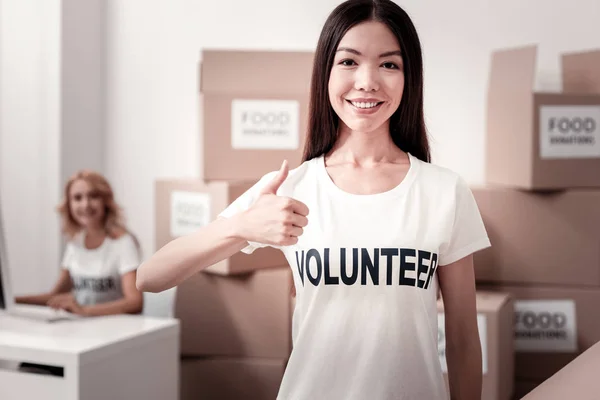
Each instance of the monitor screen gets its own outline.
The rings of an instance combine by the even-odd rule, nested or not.
[[[0,309],[5,309],[4,290],[4,288],[2,278],[3,273],[0,273]],[[0,259],[0,270],[3,268],[1,258]]]
[[[12,296],[12,292],[9,286],[10,282],[7,260],[8,258],[6,249],[5,234],[4,225],[3,227],[2,208],[0,203],[0,311],[5,309],[12,304],[12,299],[8,296]]]

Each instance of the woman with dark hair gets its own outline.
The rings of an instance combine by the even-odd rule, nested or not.
[[[191,235],[169,242],[139,269],[137,284],[144,291],[160,291],[170,288],[195,273],[239,251],[250,253],[258,247],[271,246],[283,251],[292,269],[297,297],[293,323],[293,348],[277,399],[409,399],[448,399],[438,354],[437,295],[440,289],[444,302],[447,343],[446,352],[451,398],[480,399],[482,364],[475,303],[475,290],[472,253],[491,245],[476,204],[466,182],[450,170],[431,164],[423,113],[423,73],[421,49],[416,30],[408,15],[391,0],[349,0],[338,6],[325,22],[316,50],[310,100],[310,118],[303,163],[289,172],[285,160],[279,171],[270,172],[220,214],[220,218]]]

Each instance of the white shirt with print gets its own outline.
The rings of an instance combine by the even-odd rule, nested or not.
[[[410,166],[404,181],[389,191],[371,195],[353,195],[338,188],[327,174],[323,156],[313,159],[292,170],[277,195],[293,197],[309,207],[308,224],[296,245],[281,247],[292,269],[297,296],[293,320],[293,348],[277,398],[281,400],[366,400],[426,400],[448,399],[437,350],[437,270],[490,245],[476,202],[466,182],[450,170],[424,162],[409,154]],[[220,214],[226,218],[248,208],[256,199],[259,191],[278,172],[273,170]],[[264,244],[250,243],[242,251],[249,254]]]
[[[126,234],[116,239],[106,237],[101,245],[95,249],[87,249],[84,244],[84,234],[79,234],[67,244],[63,258],[62,267],[69,271],[74,286],[73,292],[77,301],[80,305],[94,305],[116,300],[123,298],[121,283],[121,276],[138,268],[140,262],[139,250],[131,234]]]

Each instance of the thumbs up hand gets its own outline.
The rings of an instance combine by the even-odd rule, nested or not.
[[[292,198],[277,195],[277,191],[287,178],[289,170],[287,161],[284,161],[280,169],[273,179],[261,190],[258,198],[252,206],[242,214],[244,237],[247,241],[279,246],[288,246],[298,243],[298,237],[303,234],[303,229],[308,223],[307,216],[309,212],[308,207],[303,203]]]
[[[287,177],[289,172],[289,169],[287,160],[284,160],[278,172],[274,178],[261,190],[260,194],[271,194],[276,195],[276,193],[279,188],[283,183]]]

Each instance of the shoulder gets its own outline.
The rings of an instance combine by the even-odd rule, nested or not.
[[[113,246],[111,246],[117,250],[115,251],[129,251],[137,248],[137,241],[135,237],[130,233],[125,230],[122,234],[115,238],[106,238],[111,240]]]
[[[317,170],[319,163],[322,159],[322,157],[318,157],[304,162],[297,167],[289,171],[288,177],[284,182],[281,187],[281,192],[292,192],[299,186],[306,183],[314,184],[314,179],[316,176]]]
[[[133,234],[127,232],[117,239],[113,239],[111,249],[108,251],[112,254],[118,257],[125,262],[133,262],[131,263],[139,262],[142,256],[142,252],[141,247],[137,239]]]
[[[76,233],[71,237],[70,237],[66,244],[65,249],[68,251],[75,251],[83,247],[83,240],[84,236],[82,231]]]
[[[119,243],[127,245],[132,244],[134,244],[136,241],[133,235],[127,231],[123,231],[120,235],[117,236],[112,239],[115,243]]]
[[[452,204],[456,205],[473,196],[470,185],[459,173],[449,168],[439,165],[428,163],[418,160],[419,165],[416,183],[420,192],[430,199],[436,204]]]
[[[124,227],[120,226],[116,226],[111,229],[108,235],[111,239],[116,240],[118,240],[130,234],[128,232]]]
[[[449,168],[440,165],[424,162],[415,158],[415,159],[418,164],[418,181],[421,185],[447,193],[455,193],[469,187],[461,175]]]

